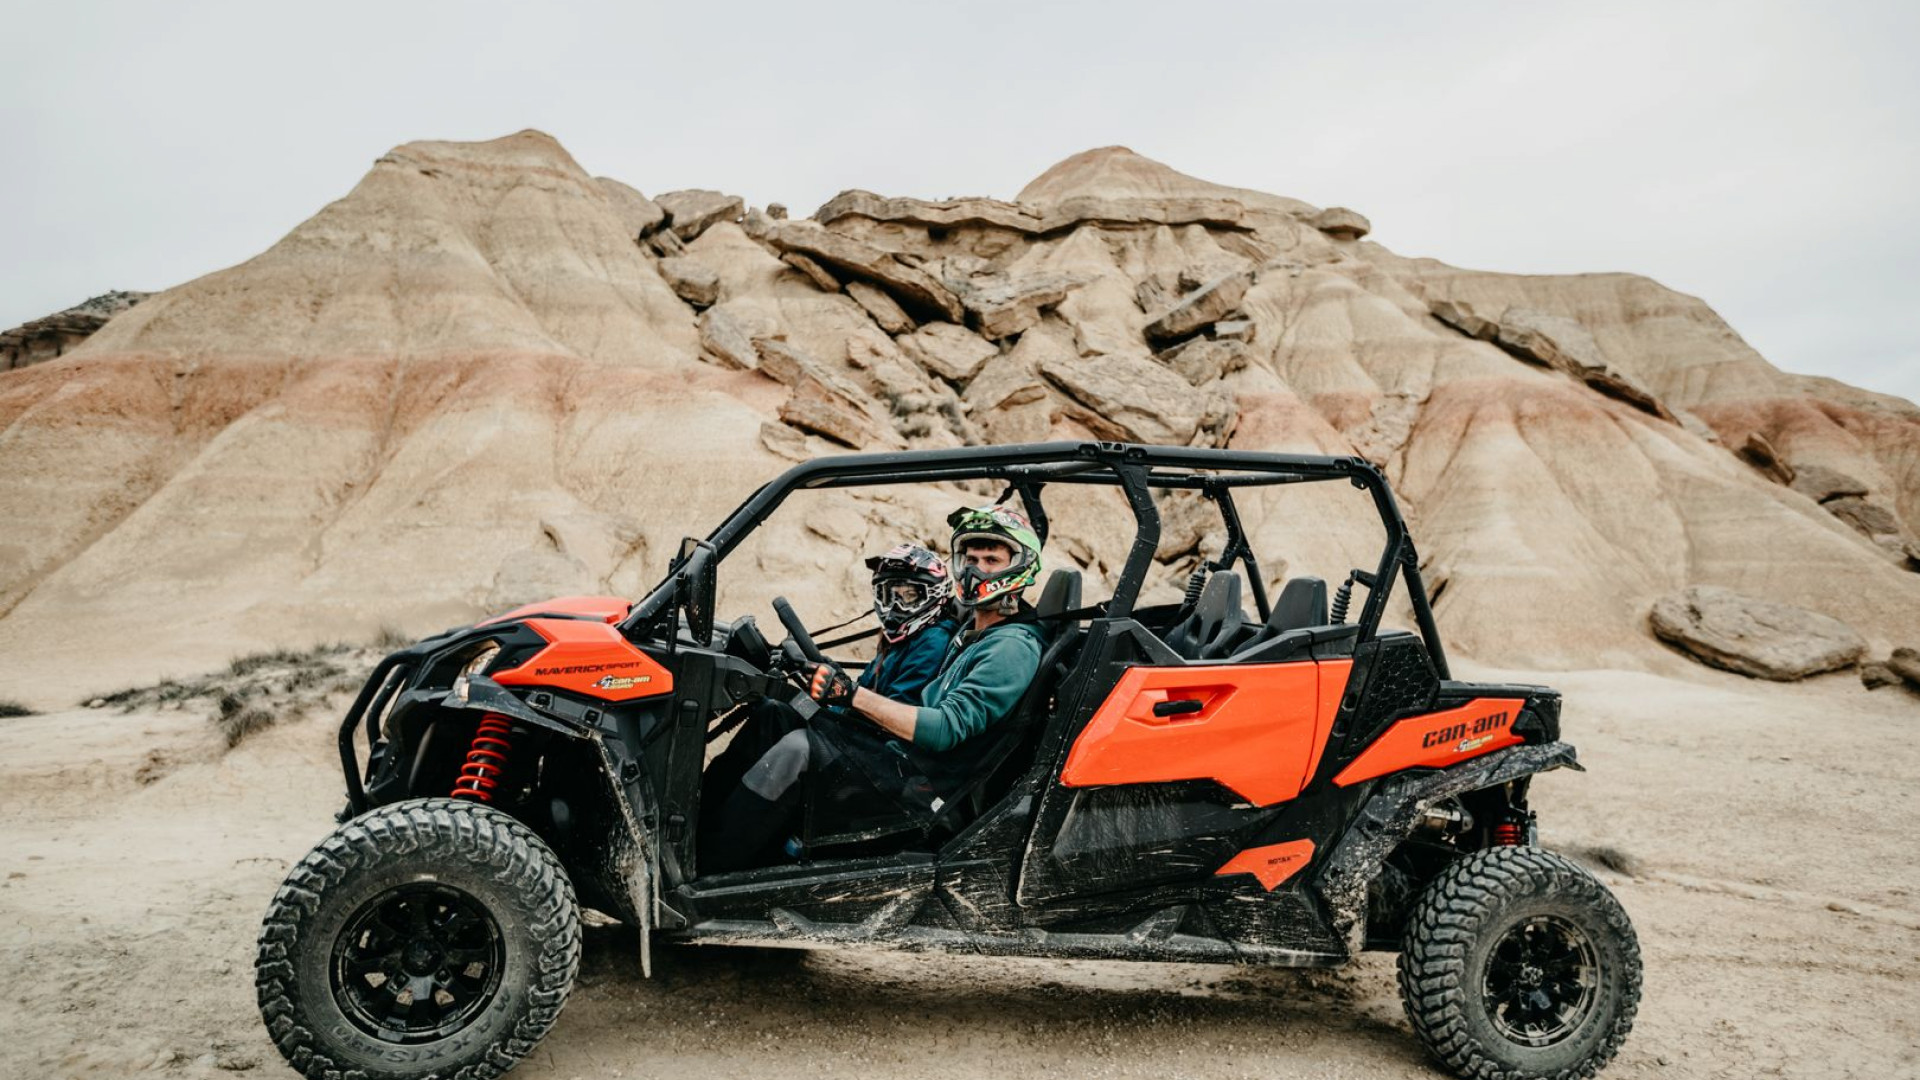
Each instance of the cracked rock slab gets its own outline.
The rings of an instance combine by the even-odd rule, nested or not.
[[[893,298],[877,287],[863,281],[850,281],[846,287],[846,293],[862,307],[881,329],[892,335],[908,334],[914,331],[917,325]]]
[[[661,194],[654,200],[667,214],[667,227],[682,241],[692,241],[713,224],[740,219],[745,210],[744,201],[739,197],[708,190],[692,189]]]
[[[769,222],[767,241],[783,254],[798,254],[883,288],[905,307],[959,324],[964,318],[964,307],[946,284],[917,266],[864,241],[836,233],[811,222]]]
[[[659,267],[662,277],[679,297],[695,307],[710,307],[720,299],[720,277],[716,271],[695,259],[687,257],[669,257],[660,260]]]
[[[1182,299],[1178,304],[1148,323],[1144,331],[1149,340],[1170,343],[1193,335],[1220,321],[1237,310],[1252,282],[1252,274],[1245,272],[1237,272],[1218,277]]]
[[[1197,439],[1230,430],[1234,412],[1231,395],[1196,390],[1185,379],[1143,354],[1121,354],[1086,357],[1061,353],[1045,357],[1039,364],[1040,373],[1078,406],[1071,414],[1102,437],[1141,443],[1191,445]]]
[[[1777,681],[1791,681],[1856,664],[1867,649],[1863,638],[1840,620],[1789,605],[1748,597],[1718,586],[1694,586],[1655,602],[1649,619],[1655,634],[1703,663],[1750,676]]]
[[[1069,292],[1087,282],[1085,276],[1065,274],[1040,274],[993,283],[963,294],[962,301],[980,334],[987,339],[998,341],[1014,336],[1037,324],[1046,312],[1065,300]]]
[[[928,371],[955,384],[965,385],[977,375],[986,361],[999,353],[999,348],[974,333],[954,323],[929,323],[912,334],[898,338],[900,346],[909,358],[917,361]]]

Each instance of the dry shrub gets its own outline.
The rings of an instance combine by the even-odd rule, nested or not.
[[[1600,845],[1573,848],[1568,854],[1581,861],[1628,877],[1639,878],[1644,869],[1639,859],[1616,847]]]

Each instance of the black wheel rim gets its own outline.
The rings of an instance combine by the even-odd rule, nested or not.
[[[457,888],[434,882],[420,882],[394,888],[368,901],[348,920],[333,949],[332,990],[341,1012],[364,1033],[389,1043],[416,1044],[434,1041],[464,1029],[488,1007],[500,987],[506,947],[497,923],[477,900]]]
[[[1540,915],[1527,918],[1512,926],[1494,945],[1489,955],[1483,986],[1484,1003],[1492,1025],[1501,1036],[1517,1044],[1535,1048],[1549,1046],[1569,1038],[1583,1025],[1595,1006],[1599,972],[1595,948],[1589,936],[1577,926],[1559,917]]]

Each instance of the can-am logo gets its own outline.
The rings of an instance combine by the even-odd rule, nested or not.
[[[1473,720],[1451,724],[1426,734],[1421,743],[1423,748],[1430,748],[1460,739],[1455,752],[1463,753],[1484,745],[1494,734],[1510,724],[1511,712],[1503,711]]]
[[[625,690],[637,685],[641,685],[651,682],[651,676],[644,675],[627,677],[609,675],[602,678],[593,684],[594,688],[604,690]]]

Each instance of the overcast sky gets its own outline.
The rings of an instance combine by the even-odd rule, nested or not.
[[[1774,364],[1920,400],[1920,4],[1902,3],[1248,3],[974,3],[770,4],[206,3],[8,3],[0,24],[9,43],[0,85],[0,329],[114,288],[158,290],[248,258],[348,189],[388,147],[416,139],[484,139],[535,126],[556,136],[586,168],[651,192],[711,186],[806,213],[844,187],[915,196],[1012,195],[1048,165],[1083,148],[1119,143],[1201,178],[1360,209],[1393,251],[1478,268],[1523,272],[1635,271],[1707,300]]]

